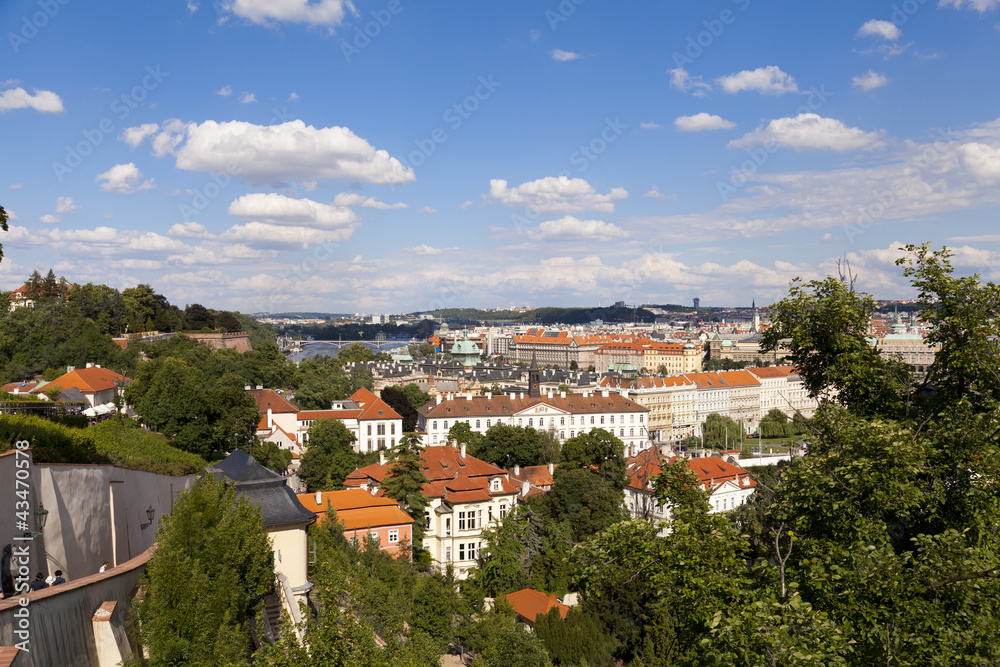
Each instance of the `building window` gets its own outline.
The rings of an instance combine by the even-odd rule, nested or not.
[[[605,419],[604,415],[601,415],[600,418],[600,424],[604,424],[605,423]]]
[[[390,433],[391,435],[395,435],[395,423],[392,423],[390,426]]]
[[[560,420],[560,425],[563,426],[565,425],[565,417],[561,417]]]
[[[624,437],[624,428],[620,429],[620,437]]]
[[[383,438],[379,438],[377,442],[378,448],[380,450],[385,448],[385,439]]]
[[[611,424],[615,423],[615,419],[614,415],[611,415],[610,418],[610,422]],[[602,424],[603,422],[603,417],[602,419]]]
[[[465,543],[459,543],[458,548],[458,561],[462,561],[466,560],[466,547]]]
[[[466,530],[466,512],[460,510],[458,520],[458,530],[462,531]]]
[[[590,418],[590,424],[592,424],[592,426],[595,422],[595,417],[592,415]],[[602,424],[603,422],[603,416],[602,418]]]
[[[642,423],[643,423],[643,419],[644,417],[645,416],[641,415],[640,416],[639,422]]]
[[[476,551],[477,553],[478,542],[471,542],[467,544],[468,556],[469,560],[474,560],[477,558]]]
[[[560,439],[565,439],[565,431],[560,431],[560,436],[559,434]]]
[[[443,423],[443,428],[446,432],[448,429],[448,422],[446,419]]]
[[[388,532],[388,543],[391,544],[398,543],[399,539],[399,533],[398,529],[390,529]]]
[[[372,451],[372,439],[370,438],[368,439],[367,440],[367,451]]]
[[[367,435],[371,436],[372,434],[372,426],[373,425],[369,424],[367,426]]]
[[[452,521],[451,517],[445,517],[445,536],[451,536]]]
[[[488,522],[492,522],[493,520],[493,508],[491,504],[488,508]]]
[[[475,425],[476,429],[479,429],[480,427],[480,420],[477,419]]]
[[[488,430],[491,426],[491,420],[486,420],[486,427]]]
[[[376,543],[377,545],[379,542],[379,536],[377,532],[372,530],[369,534],[370,539]]]
[[[436,420],[432,422],[433,426],[432,425],[433,430],[437,430],[438,426],[438,422]]]
[[[499,507],[499,518],[501,519],[505,518],[505,517],[507,513],[507,505],[503,503],[501,503]]]
[[[634,428],[630,428],[629,430],[629,434],[630,436],[634,436]]]
[[[529,418],[528,422],[528,426],[530,427],[533,426],[533,418]]]
[[[452,549],[450,546],[446,546],[448,547],[445,547],[445,562],[451,562],[452,558]]]
[[[385,424],[381,423],[377,425],[377,435],[384,436],[385,434]]]

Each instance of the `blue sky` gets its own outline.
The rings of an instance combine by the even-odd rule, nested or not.
[[[750,0],[615,3],[581,0],[487,3],[312,0],[164,0],[154,3],[11,0],[0,5],[0,147],[0,203],[14,216],[0,265],[0,289],[18,287],[32,269],[53,269],[73,282],[102,282],[120,288],[147,282],[175,303],[254,311],[396,312],[456,306],[589,305],[613,301],[729,305],[777,300],[795,276],[811,279],[833,272],[845,256],[860,276],[859,286],[884,299],[914,296],[894,264],[900,242],[954,247],[957,271],[1000,278],[1000,80],[1000,0],[811,3]]]

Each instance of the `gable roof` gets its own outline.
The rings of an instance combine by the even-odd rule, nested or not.
[[[367,389],[362,387],[349,397],[358,405],[362,408],[361,413],[358,419],[362,420],[377,419],[402,419],[402,417],[380,398]]]
[[[395,525],[408,525],[414,523],[414,519],[401,509],[396,501],[389,498],[374,496],[361,489],[350,489],[339,491],[321,492],[321,503],[316,504],[316,494],[299,494],[297,497],[304,507],[318,515],[317,523],[322,523],[329,502],[337,512],[338,517],[346,530],[353,530]]]
[[[756,483],[747,471],[715,456],[687,459],[681,458],[698,479],[706,492],[711,494],[728,482],[732,482],[742,489],[755,488]],[[654,447],[643,451],[628,460],[627,473],[629,479],[628,486],[636,490],[650,490],[653,478],[661,473],[664,462],[672,463],[678,460],[678,457],[664,457],[658,448]]]
[[[647,408],[615,392],[609,392],[608,396],[598,393],[569,393],[564,397],[555,393],[550,399],[546,394],[536,399],[525,395],[506,395],[457,397],[437,403],[431,402],[419,408],[418,413],[428,418],[451,418],[480,417],[484,418],[512,416],[532,407],[543,404],[560,411],[576,414],[598,412],[649,412]]]

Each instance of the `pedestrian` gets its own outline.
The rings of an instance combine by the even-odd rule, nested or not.
[[[55,570],[55,578],[52,583],[52,586],[66,583],[66,581],[63,577],[63,574],[61,570]]]
[[[36,591],[41,590],[48,587],[48,585],[45,581],[42,573],[38,572],[35,579],[29,586],[32,591]]]
[[[104,561],[102,565],[99,570],[99,573],[103,573],[110,567],[110,563],[108,561]]]

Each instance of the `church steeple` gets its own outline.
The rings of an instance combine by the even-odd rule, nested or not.
[[[538,366],[535,352],[533,349],[531,363],[529,369],[529,398],[540,398],[540,370]]]

